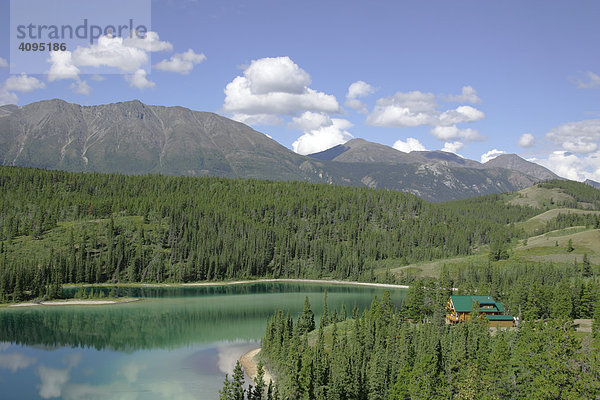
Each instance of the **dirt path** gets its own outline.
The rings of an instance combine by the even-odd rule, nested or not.
[[[257,354],[262,350],[260,348],[249,351],[240,358],[240,362],[247,376],[253,380],[257,375],[258,366],[255,358]],[[264,367],[264,380],[267,385],[274,380],[272,376],[268,370]]]

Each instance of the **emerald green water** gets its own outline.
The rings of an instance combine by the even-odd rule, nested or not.
[[[184,288],[117,288],[119,294],[140,297],[141,301],[117,305],[10,308],[0,310],[0,399],[64,398],[68,399],[216,399],[226,373],[231,373],[235,361],[244,353],[259,346],[268,316],[281,308],[296,315],[301,312],[305,296],[309,297],[315,316],[319,317],[323,307],[323,291],[328,290],[328,308],[340,310],[343,302],[349,315],[355,303],[362,310],[370,304],[375,295],[382,296],[384,289],[345,285],[274,283]],[[404,296],[404,290],[392,290],[392,300],[399,306]]]

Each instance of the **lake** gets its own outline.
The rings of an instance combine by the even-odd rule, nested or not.
[[[362,310],[369,306],[375,296],[382,296],[384,288],[345,285],[270,282],[231,285],[173,288],[115,288],[118,295],[141,297],[142,301],[113,305],[0,308],[0,398],[5,399],[193,399],[216,400],[226,373],[231,374],[236,360],[249,350],[259,347],[268,316],[280,309],[288,310],[295,317],[302,311],[305,296],[309,297],[317,322],[323,308],[323,292],[327,290],[330,316],[335,307],[339,312],[344,303],[349,317],[355,304]],[[406,292],[401,289],[391,289],[392,299],[399,306]],[[101,288],[107,292],[112,288]]]

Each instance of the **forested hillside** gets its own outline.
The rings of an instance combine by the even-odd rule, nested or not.
[[[239,389],[240,373],[225,379],[220,400],[295,399],[367,400],[518,399],[596,399],[600,394],[600,293],[597,273],[585,266],[549,263],[510,263],[464,264],[450,270],[443,267],[438,279],[431,278],[413,282],[400,309],[396,309],[387,292],[382,299],[375,298],[370,308],[361,314],[355,308],[349,317],[345,310],[327,309],[325,296],[323,316],[317,323],[307,299],[302,315],[297,318],[281,310],[268,321],[260,355],[261,362],[275,378],[275,384],[267,386],[260,375],[253,381],[254,387],[244,393]],[[489,329],[486,317],[477,318],[477,311],[470,322],[445,326],[445,305],[451,294],[487,294],[502,302],[507,312],[519,318],[518,326],[508,329]],[[592,328],[576,329],[585,320]]]
[[[28,297],[55,296],[62,283],[137,282],[182,282],[257,277],[332,277],[357,280],[373,280],[373,270],[364,267],[367,260],[396,259],[400,264],[469,254],[473,247],[495,242],[506,243],[523,232],[512,224],[541,212],[529,207],[506,205],[496,196],[486,196],[464,203],[430,204],[412,195],[390,191],[302,183],[230,179],[71,173],[9,167],[1,167],[0,172],[0,296],[5,300],[20,300]]]
[[[490,331],[486,320],[475,318],[472,322],[449,326],[443,325],[443,318],[413,321],[409,303],[398,311],[387,296],[375,301],[361,316],[356,309],[350,319],[336,310],[315,329],[309,306],[297,320],[282,311],[275,315],[268,322],[263,342],[263,359],[271,373],[275,374],[275,385],[267,389],[260,379],[254,380],[255,388],[247,394],[247,399],[365,399],[399,400],[464,399],[596,399],[600,394],[600,360],[597,349],[588,336],[583,340],[571,329],[567,318],[548,320],[528,320],[513,330]],[[234,375],[233,381],[225,381],[220,400],[244,399],[244,393],[236,392],[238,376]],[[600,336],[600,327],[596,327],[595,336]]]
[[[371,308],[360,314],[356,307],[349,317],[344,310],[326,309],[326,293],[321,320],[315,322],[310,304],[306,300],[303,314],[296,317],[280,310],[267,323],[260,359],[276,380],[268,388],[260,375],[252,382],[254,387],[244,393],[239,384],[241,375],[237,373],[225,380],[220,400],[295,399],[362,400],[523,399],[596,399],[600,394],[600,288],[597,270],[583,264],[516,262],[483,263],[463,263],[450,268],[442,267],[438,278],[427,278],[413,282],[400,309],[396,309],[387,292],[382,299],[374,299]],[[445,305],[451,294],[460,295],[490,294],[503,304],[506,312],[518,318],[518,326],[508,329],[489,329],[486,317],[478,318],[476,311],[471,322],[445,326]],[[578,329],[583,320],[589,325],[584,329]]]

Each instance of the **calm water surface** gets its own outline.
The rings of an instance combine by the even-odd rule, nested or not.
[[[301,312],[305,296],[309,297],[315,316],[319,317],[323,307],[323,291],[328,290],[328,306],[330,313],[344,303],[349,315],[355,303],[362,310],[370,304],[375,295],[382,296],[384,289],[341,285],[280,283],[254,283],[241,285],[183,288],[116,288],[119,295],[142,297],[143,301],[117,305],[14,308],[0,310],[0,399],[195,399],[210,400],[217,399],[225,374],[231,372],[236,360],[244,353],[259,346],[268,316],[281,308],[297,315]],[[404,290],[392,290],[392,300],[399,306],[404,296]]]

